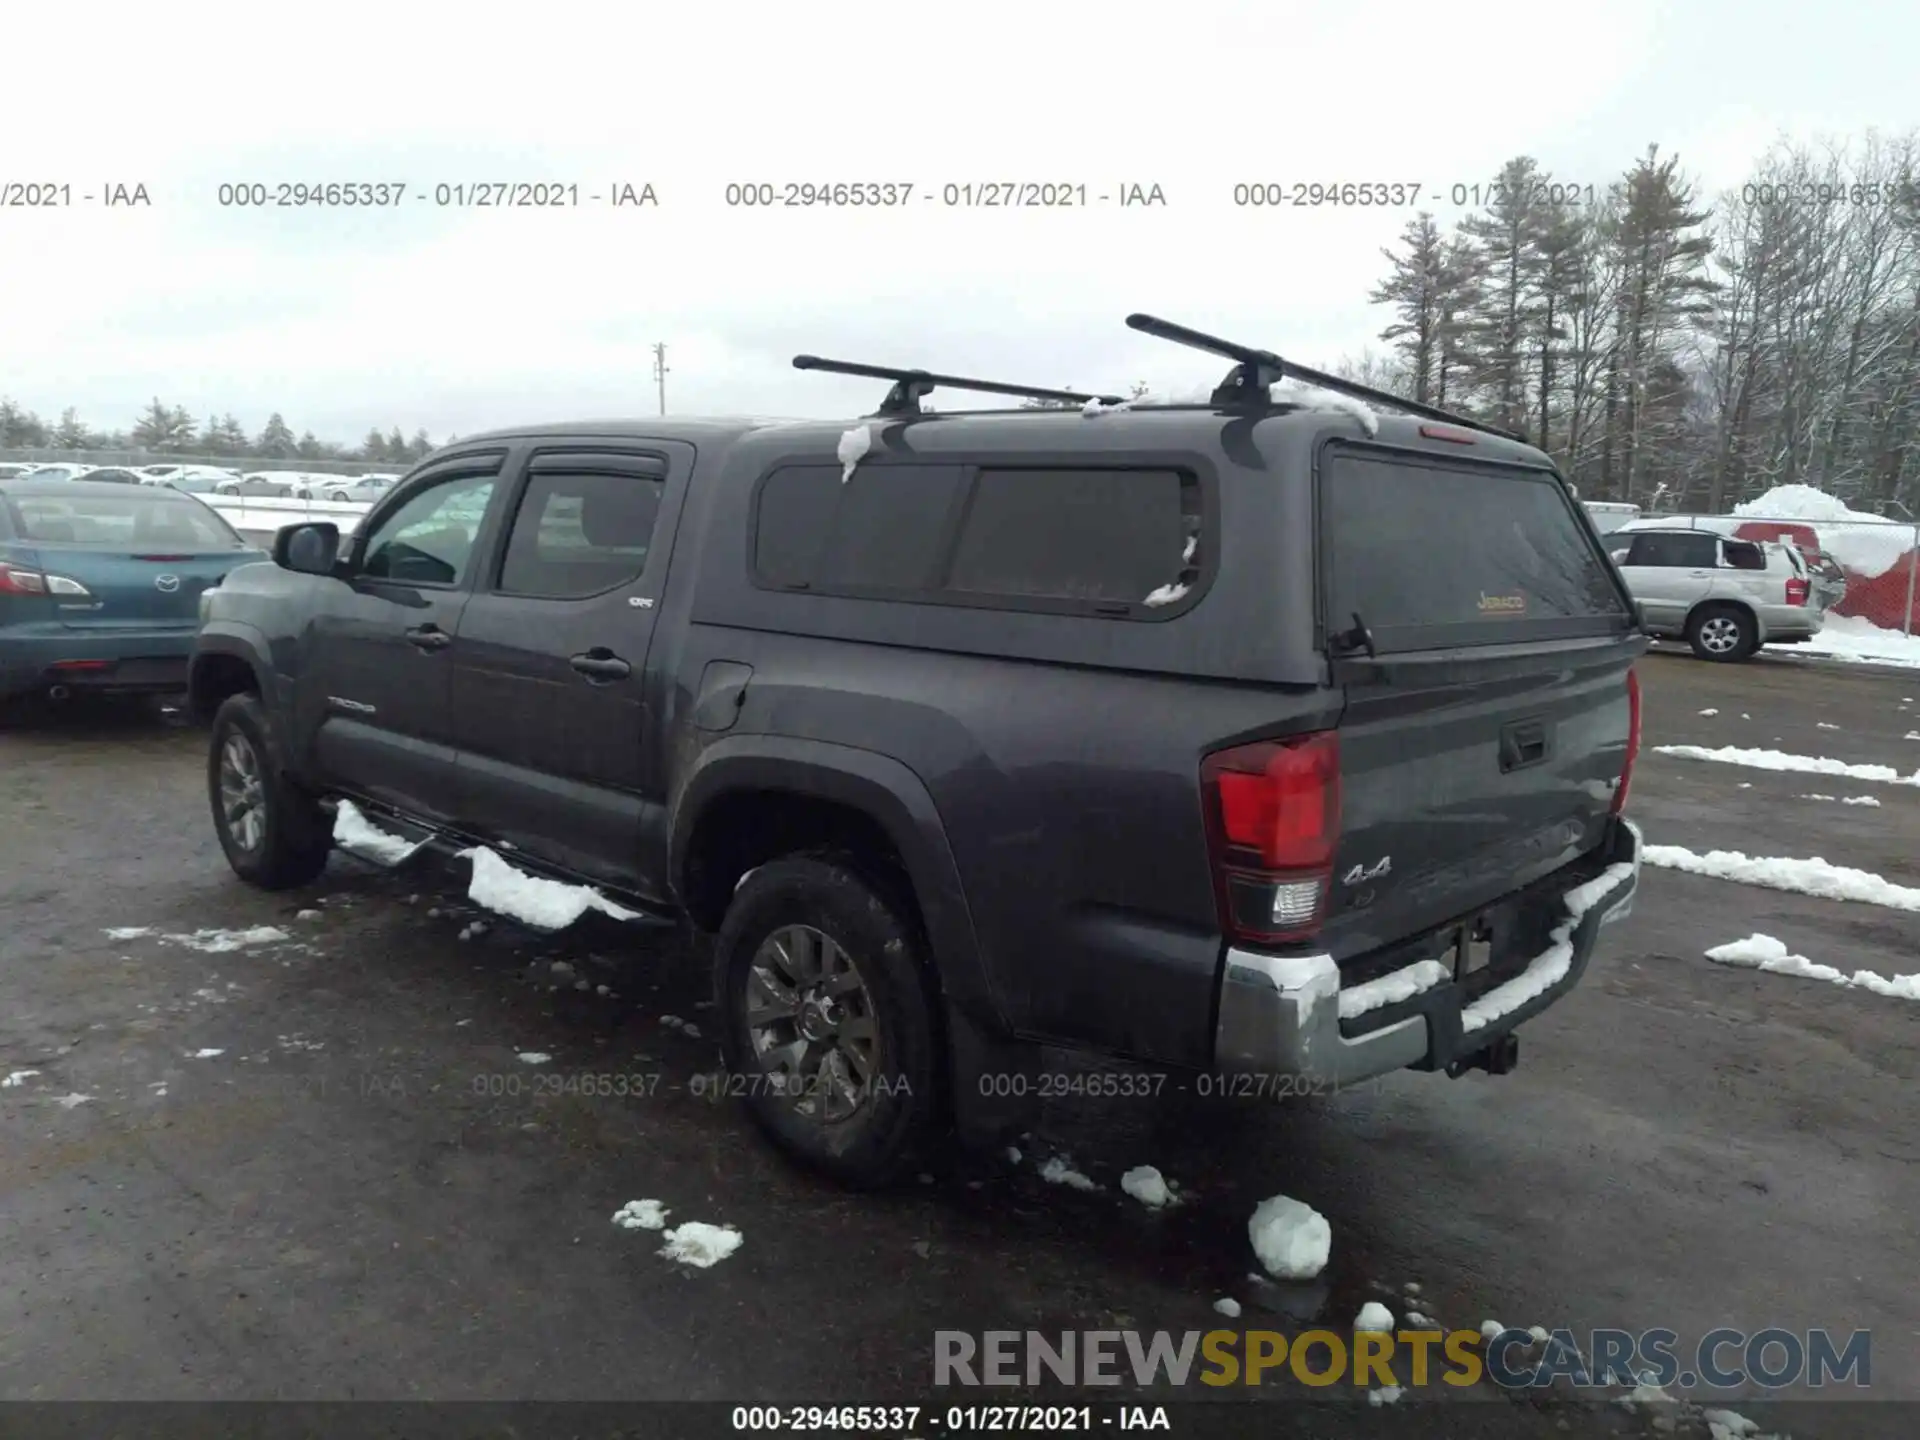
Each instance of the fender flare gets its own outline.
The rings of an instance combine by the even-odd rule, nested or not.
[[[873,751],[819,740],[767,735],[729,735],[703,749],[675,789],[669,825],[668,872],[674,893],[684,899],[692,836],[703,813],[719,798],[746,790],[781,791],[844,805],[868,816],[882,828],[904,860],[933,952],[935,977],[945,1000],[994,1032],[1007,1033],[1004,1014],[990,987],[958,868],[933,797],[920,777],[900,761]]]
[[[203,672],[203,659],[215,656],[239,659],[247,665],[254,677],[256,689],[265,703],[272,704],[278,699],[271,687],[273,672],[266,659],[268,650],[264,634],[252,626],[236,621],[210,621],[199,633],[189,665],[189,703],[197,710],[201,708],[201,687],[199,679]]]

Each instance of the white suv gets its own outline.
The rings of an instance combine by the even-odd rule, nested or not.
[[[1729,538],[1705,529],[1648,527],[1607,535],[1608,550],[1641,609],[1647,631],[1662,638],[1683,638],[1701,658],[1716,661],[1744,661],[1765,644],[1805,643],[1820,633],[1824,612],[1812,600],[1813,583],[1804,558],[1789,545]]]

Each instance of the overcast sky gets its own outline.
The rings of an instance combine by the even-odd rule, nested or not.
[[[127,425],[150,397],[260,425],[271,409],[329,439],[354,440],[373,424],[456,434],[512,422],[654,412],[651,344],[667,342],[669,411],[831,416],[872,407],[876,385],[793,372],[796,351],[1062,386],[1184,385],[1216,378],[1221,365],[1125,331],[1124,314],[1146,309],[1323,366],[1371,343],[1384,318],[1365,298],[1410,210],[1235,210],[1236,181],[1484,183],[1511,154],[1532,153],[1564,181],[1605,185],[1655,140],[1713,190],[1736,184],[1777,133],[1813,138],[1920,124],[1920,5],[1828,0],[1816,14],[1784,0],[1614,0],[1602,7],[1477,0],[1449,5],[1184,2],[1180,6],[745,0],[646,6],[546,2],[475,10],[353,0],[287,9],[189,1],[166,6],[41,5],[8,16],[0,180],[71,183],[71,210],[0,209],[0,392],[51,417],[71,403],[95,426]],[[727,182],[871,180],[916,186],[901,212],[739,211],[724,204]],[[423,199],[375,213],[222,209],[219,184],[399,180]],[[947,208],[943,186],[1004,180],[1085,183],[1091,196],[1159,184],[1166,207],[1033,212]],[[524,180],[578,183],[582,207],[518,212],[437,207],[435,185]],[[151,208],[107,210],[79,198],[114,182],[147,186]],[[584,201],[620,182],[654,185],[658,208],[616,209]]]

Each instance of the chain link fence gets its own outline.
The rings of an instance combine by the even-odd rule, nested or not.
[[[1827,521],[1781,516],[1643,516],[1631,529],[1654,525],[1706,529],[1737,539],[1790,542],[1805,554],[1816,552],[1831,559],[1846,574],[1845,596],[1830,608],[1829,614],[1856,618],[1881,629],[1911,638],[1916,628],[1916,601],[1920,601],[1920,525],[1892,520]]]

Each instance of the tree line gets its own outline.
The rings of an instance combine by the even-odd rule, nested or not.
[[[357,446],[319,440],[310,429],[296,434],[280,412],[273,413],[258,433],[252,435],[232,413],[198,419],[182,407],[168,406],[156,397],[127,429],[99,430],[83,421],[75,408],[68,408],[52,423],[0,396],[0,449],[50,449],[72,451],[133,451],[210,458],[254,458],[275,460],[364,461],[407,464],[426,457],[436,446],[423,428],[408,437],[398,425],[387,432],[374,427]]]
[[[1809,146],[1783,140],[1760,159],[1746,182],[1710,200],[1698,196],[1678,157],[1651,148],[1608,187],[1559,186],[1532,156],[1509,160],[1483,206],[1446,229],[1422,211],[1384,253],[1388,271],[1368,298],[1392,312],[1379,337],[1388,347],[1339,366],[1347,377],[1514,429],[1553,456],[1584,497],[1717,512],[1783,483],[1806,483],[1879,513],[1920,513],[1920,133]]]

